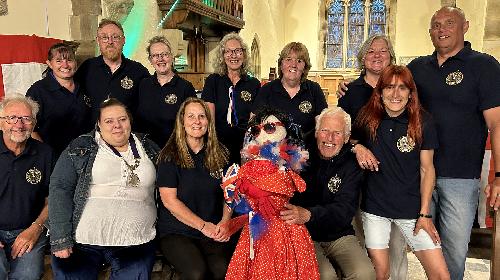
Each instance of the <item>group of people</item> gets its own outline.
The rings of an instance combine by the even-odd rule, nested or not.
[[[429,279],[462,279],[468,242],[479,195],[479,177],[488,129],[491,133],[493,157],[500,158],[500,99],[499,64],[493,57],[472,50],[463,37],[469,26],[460,8],[443,7],[432,16],[429,31],[436,52],[413,61],[407,67],[395,65],[395,55],[387,36],[373,35],[362,45],[358,57],[362,75],[353,82],[339,86],[339,107],[328,107],[320,85],[307,79],[311,64],[307,48],[297,41],[285,45],[278,58],[279,78],[264,85],[248,74],[248,47],[237,33],[226,34],[217,47],[213,73],[206,79],[201,98],[197,98],[193,85],[174,72],[172,47],[164,36],[152,37],[146,50],[155,73],[151,76],[142,64],[123,57],[124,33],[120,23],[105,19],[99,23],[96,40],[102,55],[89,59],[77,68],[74,50],[62,42],[49,48],[47,76],[32,85],[26,95],[8,94],[0,104],[0,176],[0,207],[5,214],[0,219],[0,278],[39,279],[43,273],[44,246],[50,240],[54,279],[96,279],[104,263],[110,265],[112,279],[150,279],[157,248],[183,279],[382,279],[406,277],[405,261],[407,244],[421,262]],[[500,207],[500,174],[487,189],[492,208]],[[353,221],[362,219],[362,232],[354,232]],[[242,228],[238,243],[227,242]]]

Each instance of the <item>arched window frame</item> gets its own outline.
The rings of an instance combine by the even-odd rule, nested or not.
[[[390,5],[395,4],[396,0],[326,0],[324,7],[324,27],[324,37],[320,41],[324,44],[322,48],[324,51],[323,67],[326,69],[337,70],[357,70],[357,61],[355,58],[361,45],[369,36],[373,32],[371,27],[372,11],[372,3],[376,1],[380,1],[384,2],[385,10],[385,20],[383,23],[383,28],[384,34],[389,35],[389,31],[388,27],[390,20]],[[364,7],[363,14],[360,18],[364,21],[362,38],[357,39],[354,43],[349,38],[349,31],[351,27],[349,23],[351,3],[361,1]],[[334,17],[338,24],[340,18],[343,22],[341,38],[336,38],[341,40],[340,44],[338,41],[332,42],[329,31],[330,27],[328,19],[331,15],[329,12],[330,5],[334,2],[339,2],[336,4],[341,4],[343,9],[341,17]],[[342,50],[341,48],[342,55],[339,66],[338,57],[335,65],[333,65],[328,56],[329,45],[335,45],[339,46],[341,43]],[[380,16],[376,20],[376,24],[381,25]]]

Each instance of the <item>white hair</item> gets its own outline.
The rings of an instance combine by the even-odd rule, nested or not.
[[[317,132],[322,121],[325,116],[337,116],[343,119],[345,125],[344,126],[344,134],[347,140],[348,139],[349,139],[351,132],[351,119],[350,115],[345,112],[341,107],[334,106],[332,107],[326,108],[316,117],[315,132]]]

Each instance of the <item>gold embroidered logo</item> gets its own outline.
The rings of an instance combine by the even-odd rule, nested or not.
[[[450,72],[446,78],[446,84],[453,86],[453,85],[457,85],[461,83],[463,79],[463,75],[461,71],[459,70],[456,71],[451,73]]]
[[[246,91],[242,91],[241,93],[241,97],[243,101],[248,102],[250,102],[252,100],[252,96],[250,92]]]
[[[85,104],[87,107],[91,107],[91,100],[89,96],[85,95],[83,95],[83,100]]]
[[[127,89],[131,89],[133,86],[133,80],[126,76],[121,80],[121,84],[122,88]]]
[[[210,172],[210,176],[216,179],[221,179],[223,174],[223,169],[219,169],[219,170],[214,172]]]
[[[40,183],[42,178],[42,172],[34,167],[33,167],[26,172],[26,181],[29,183],[34,185]]]
[[[298,107],[301,112],[304,113],[310,113],[312,109],[312,104],[308,101],[302,101],[299,105]]]
[[[338,191],[341,185],[342,181],[340,177],[337,174],[333,177],[331,177],[328,183],[328,189],[331,191],[329,192],[335,193]]]
[[[176,103],[177,101],[177,96],[174,94],[168,94],[165,98],[165,100],[164,98],[166,104],[171,104],[171,105]]]
[[[415,145],[415,143],[411,137],[407,136],[403,136],[399,138],[397,142],[397,147],[401,152],[405,152],[406,153],[410,152],[414,149]]]

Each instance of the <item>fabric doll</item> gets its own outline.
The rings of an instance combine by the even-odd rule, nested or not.
[[[299,129],[293,126],[286,115],[276,110],[264,109],[252,118],[249,123],[249,128],[246,133],[244,146],[241,152],[244,163],[240,168],[235,164],[228,169],[223,179],[223,187],[227,205],[236,212],[243,215],[229,221],[228,226],[231,233],[243,227],[240,237],[226,274],[226,279],[308,279],[319,279],[319,273],[315,255],[314,246],[308,231],[304,225],[290,225],[281,220],[279,214],[295,191],[303,192],[307,186],[304,181],[297,173],[302,169],[308,158],[308,152],[303,148],[302,143],[298,136]]]

